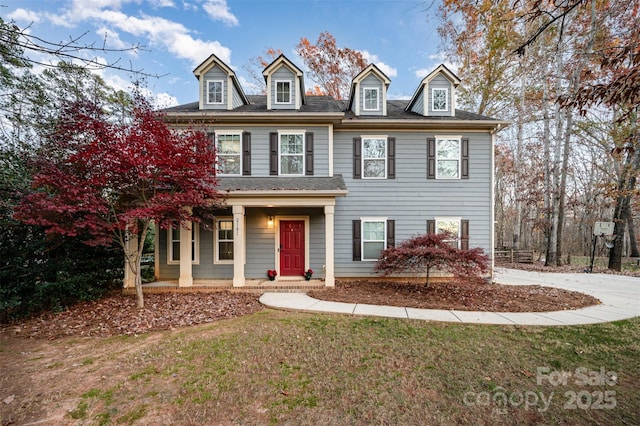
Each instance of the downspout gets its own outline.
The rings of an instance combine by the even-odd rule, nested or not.
[[[494,251],[495,249],[495,149],[496,135],[502,128],[502,124],[499,123],[490,133],[491,135],[491,175],[490,182],[491,192],[490,215],[490,260],[491,258],[490,277],[492,283],[494,279],[495,261]]]

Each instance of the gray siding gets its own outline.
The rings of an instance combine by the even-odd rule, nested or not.
[[[243,105],[244,104],[241,96],[237,88],[233,86],[232,108],[236,108]]]
[[[417,113],[421,115],[425,115],[424,102],[425,93],[424,86],[423,86],[417,96],[412,106],[411,111]]]
[[[359,96],[360,110],[360,115],[364,115],[381,116],[383,113],[382,107],[384,86],[382,81],[380,81],[374,74],[370,74],[362,80],[359,86],[360,88],[358,96]],[[378,110],[374,111],[364,110],[364,88],[378,88]]]
[[[227,130],[239,130],[251,132],[251,166],[252,176],[269,176],[269,133],[288,130],[297,131],[314,132],[314,176],[329,176],[329,150],[328,146],[329,136],[329,128],[323,126],[303,127],[297,126],[293,127],[289,126],[223,126],[219,127],[212,127],[207,130],[217,133],[221,133]]]
[[[223,110],[227,110],[227,75],[220,67],[214,66],[201,77],[202,78],[200,86],[201,94],[203,101],[203,109]],[[207,104],[207,81],[211,80],[221,80],[223,83],[223,100],[222,104]]]
[[[427,145],[426,138],[434,137],[434,133],[396,133],[385,131],[380,133],[396,137],[396,178],[383,180],[353,179],[353,145],[352,138],[362,134],[353,132],[340,132],[335,134],[335,173],[343,174],[349,193],[346,197],[337,198],[335,217],[335,268],[337,277],[373,275],[374,262],[352,261],[352,221],[365,217],[384,217],[395,220],[396,244],[413,236],[426,233],[426,220],[439,216],[452,216],[470,220],[470,247],[481,247],[489,254],[491,241],[491,138],[489,133],[453,133],[469,138],[470,155],[469,159],[470,175],[468,180],[426,180]]]
[[[280,66],[271,76],[271,91],[269,95],[271,96],[271,108],[275,110],[278,109],[285,109],[290,110],[295,108],[296,102],[296,91],[297,83],[295,74],[285,66]],[[290,81],[291,85],[291,102],[287,104],[276,104],[276,81],[281,81],[279,80]]]
[[[451,82],[446,78],[442,74],[438,75],[430,81],[427,88],[428,104],[428,115],[433,116],[451,116],[452,98],[452,92],[453,88]],[[448,89],[447,93],[448,99],[448,111],[433,111],[432,96],[432,88],[444,88]]]

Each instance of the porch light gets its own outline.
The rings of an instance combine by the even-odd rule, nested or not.
[[[272,228],[274,225],[274,216],[270,215],[269,214],[267,224],[269,228]]]

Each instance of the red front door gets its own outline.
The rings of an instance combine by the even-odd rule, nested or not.
[[[301,276],[304,274],[305,260],[305,229],[304,231],[305,222],[301,220],[282,220],[280,223],[280,276]]]

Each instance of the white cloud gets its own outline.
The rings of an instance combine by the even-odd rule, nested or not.
[[[379,60],[378,55],[372,54],[365,50],[366,51],[360,51],[364,58],[368,63],[372,63],[376,65],[379,69],[387,75],[387,77],[392,78],[397,76],[397,69],[390,66]]]
[[[431,63],[430,67],[416,69],[413,71],[416,77],[421,80],[434,70],[435,68],[441,64],[444,64],[448,69],[454,73],[457,73],[460,65],[447,61],[444,52],[438,52],[438,53],[427,56]]]
[[[223,46],[218,41],[205,41],[191,37],[191,31],[182,24],[156,16],[142,15],[140,17],[130,16],[116,9],[103,9],[104,5],[119,7],[121,2],[117,0],[96,0],[85,3],[84,0],[75,0],[72,9],[63,15],[50,17],[53,23],[63,23],[67,26],[86,20],[92,20],[138,37],[146,37],[152,45],[162,46],[177,57],[190,60],[193,66],[198,64],[212,53],[216,54],[223,61],[230,64],[231,50]]]
[[[40,22],[41,19],[39,14],[33,11],[19,8],[7,15],[7,19],[13,20],[17,22],[34,23]]]
[[[213,20],[218,20],[222,21],[225,25],[230,26],[235,26],[239,25],[239,21],[236,16],[231,13],[226,0],[208,0],[203,4],[203,8],[207,13]]]
[[[96,34],[104,40],[105,44],[111,48],[118,49],[127,49],[131,48],[131,45],[126,43],[120,39],[119,35],[120,34],[106,27],[102,27],[96,30]],[[134,50],[130,50],[129,53],[137,57],[137,52]]]

